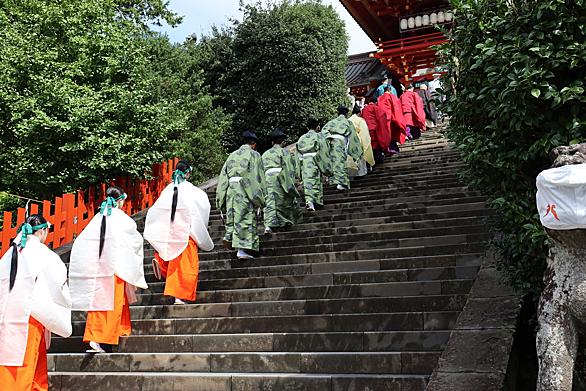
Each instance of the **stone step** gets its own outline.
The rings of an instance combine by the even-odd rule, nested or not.
[[[399,168],[395,170],[383,171],[378,171],[363,177],[354,178],[351,182],[351,187],[348,192],[342,194],[347,194],[360,191],[369,191],[369,186],[398,186],[437,180],[442,176],[449,177],[451,180],[459,178],[458,173],[465,166],[459,162],[447,162],[445,163],[437,162],[432,166],[419,169],[413,169],[413,167]],[[327,182],[324,182],[324,195],[328,196],[339,194],[335,187],[329,186]],[[216,197],[215,189],[206,191],[211,200]]]
[[[289,244],[294,242],[301,243],[309,243],[313,240],[320,240],[325,237],[374,233],[381,232],[381,225],[379,224],[370,224],[347,227],[323,229],[319,231],[319,236],[308,236],[306,231],[294,231],[290,230],[280,231],[276,231],[272,234],[267,236],[263,236],[263,247],[274,247]],[[405,237],[409,236],[406,232],[422,233],[426,229],[434,229],[440,227],[455,229],[459,227],[479,225],[485,226],[486,219],[478,216],[469,217],[403,222],[385,224],[382,228],[388,232],[392,232],[395,239],[398,232],[404,232]],[[217,240],[217,245],[222,244],[221,240]]]
[[[84,371],[83,373],[73,372],[55,372],[50,375],[50,391],[85,391],[98,390],[151,391],[257,391],[261,390],[314,391],[362,391],[366,390],[419,391],[424,391],[429,375],[393,375],[329,374],[255,373],[197,373],[134,372],[130,373],[110,372],[94,372]]]
[[[393,207],[397,205],[413,205],[429,203],[433,201],[437,202],[460,198],[474,199],[482,202],[487,199],[476,192],[471,192],[458,184],[452,187],[446,187],[424,191],[403,192],[397,195],[390,197],[389,191],[382,190],[373,195],[368,195],[352,198],[345,198],[333,203],[326,202],[323,207],[319,207],[317,212],[311,212],[305,211],[304,205],[299,204],[300,208],[303,212],[304,218],[310,218],[325,211],[338,211],[342,212],[347,209],[364,209],[375,206],[384,207]],[[220,212],[213,210],[211,220],[221,219]]]
[[[384,233],[392,233],[389,238],[401,239],[416,238],[427,236],[433,236],[434,232],[445,229],[447,233],[456,233],[468,227],[478,233],[480,229],[474,227],[486,227],[486,219],[481,216],[468,216],[460,214],[448,214],[432,220],[428,214],[417,214],[410,216],[396,216],[395,221],[383,225],[375,223],[381,219],[370,221],[365,219],[364,224],[348,225],[340,226],[335,222],[320,229],[311,228],[323,225],[322,222],[308,223],[305,230],[300,230],[295,227],[287,227],[283,229],[274,229],[272,234],[263,234],[264,227],[260,227],[259,232],[261,239],[261,248],[273,250],[296,245],[314,245],[334,243],[340,243],[350,240],[354,242],[359,241],[369,236],[373,239],[377,237],[381,238]],[[211,252],[207,253],[200,252],[200,260],[206,260],[212,254],[226,251],[223,242],[219,238],[223,231],[211,231],[217,237],[214,241],[216,246]],[[145,257],[152,258],[154,249],[149,245],[145,245]],[[314,230],[316,231],[314,235],[306,234]],[[416,220],[416,216],[422,218]],[[487,231],[485,228],[480,231]]]
[[[390,188],[385,190],[384,189],[374,193],[382,199],[388,199],[392,202],[392,198],[388,198],[393,194],[399,194],[403,197],[400,204],[411,203],[411,201],[406,199],[406,195],[415,195],[424,192],[440,192],[447,187],[456,187],[460,188],[463,186],[458,182],[451,182],[447,184],[426,185],[406,187],[402,189],[394,189]],[[361,204],[357,201],[371,201],[377,198],[372,194],[362,194],[352,198],[340,193],[338,199],[330,200],[325,200],[326,205],[333,202],[341,204],[338,208],[329,208],[338,210],[349,208],[360,208]],[[210,215],[210,226],[221,224],[221,218],[219,214]],[[321,212],[327,211],[329,209],[322,209],[315,213],[311,214],[305,213],[307,215],[319,216]]]
[[[426,280],[468,278],[472,279],[477,275],[478,267],[445,267],[414,269],[401,269],[384,271],[326,273],[306,274],[279,276],[234,278],[199,281],[198,291],[204,291],[228,289],[240,289],[263,288],[332,285],[341,285],[361,283]],[[149,282],[149,290],[144,290],[140,293],[159,293],[164,290],[165,281]]]
[[[304,231],[345,226],[362,225],[364,220],[376,217],[387,217],[388,219],[383,221],[388,223],[406,221],[427,220],[437,218],[441,219],[459,217],[484,215],[488,215],[485,202],[474,202],[468,203],[466,198],[462,198],[459,203],[455,202],[444,205],[436,205],[432,202],[425,205],[410,205],[406,204],[398,205],[392,208],[381,209],[369,208],[363,211],[351,208],[343,213],[318,213],[305,221],[289,228],[290,230],[295,231],[304,230]],[[223,227],[219,221],[211,225],[210,230],[213,239],[223,233]],[[475,211],[476,213],[461,214],[465,211]]]
[[[486,242],[478,242],[459,245],[419,246],[403,248],[350,251],[331,253],[300,254],[287,257],[258,258],[252,261],[236,260],[206,261],[200,263],[200,272],[204,276],[207,271],[215,273],[230,273],[232,269],[240,273],[242,269],[248,270],[249,275],[256,275],[256,269],[261,274],[266,273],[280,275],[296,267],[302,270],[310,270],[315,273],[328,273],[363,270],[367,267],[371,270],[404,268],[410,265],[417,267],[438,267],[445,264],[454,265],[451,261],[445,262],[443,256],[454,256],[462,258],[463,262],[457,262],[457,266],[476,265],[479,260],[478,254],[485,250]],[[145,267],[148,275],[152,274],[152,266],[148,263]],[[438,256],[441,263],[435,263],[434,256]],[[471,259],[468,254],[476,254]]]
[[[284,237],[299,231],[304,233],[310,230],[320,230],[347,227],[378,224],[390,224],[402,222],[411,222],[432,221],[466,217],[480,217],[489,215],[484,199],[480,200],[474,197],[469,197],[458,194],[453,197],[447,194],[436,199],[431,199],[425,202],[410,203],[406,198],[402,203],[388,205],[383,201],[378,202],[383,208],[376,208],[372,206],[360,207],[350,207],[342,209],[322,210],[312,214],[307,214],[302,222],[292,227],[287,227],[286,232],[281,233]],[[223,236],[224,228],[221,222],[211,224],[209,228],[211,236],[217,240]],[[152,249],[149,243],[145,241],[145,249]],[[351,221],[344,217],[357,217]]]
[[[300,352],[337,351],[341,352],[382,351],[398,351],[402,352],[419,351],[437,352],[443,350],[451,332],[445,331],[406,331],[384,332],[338,332],[306,333],[209,334],[189,335],[149,335],[122,337],[117,352],[134,353],[219,352]],[[88,344],[84,343],[81,336],[69,338],[53,338],[50,353],[83,353],[88,348]]]
[[[195,334],[271,333],[329,332],[392,331],[441,330],[452,330],[460,311],[423,311],[418,312],[359,314],[336,314],[268,316],[196,318],[171,319],[135,320],[132,325],[134,335],[162,335]],[[73,335],[78,336],[83,335],[85,324],[79,321],[73,325]]]
[[[260,251],[260,255],[264,257],[277,256],[285,254],[290,255],[304,253],[310,245],[315,252],[330,252],[378,248],[385,248],[408,247],[415,245],[454,244],[469,241],[475,242],[484,240],[489,237],[485,226],[481,225],[470,226],[435,228],[406,231],[398,231],[396,237],[393,231],[382,231],[375,233],[353,234],[334,236],[319,236],[302,240],[283,241],[279,246],[263,246]],[[199,254],[200,261],[230,259],[234,251],[221,248],[213,252],[203,252]],[[144,256],[153,256],[149,253]]]
[[[48,366],[59,372],[89,371],[94,372],[228,372],[329,373],[392,374],[430,374],[437,362],[440,353],[434,352],[290,352],[285,353],[261,352],[231,352],[219,353],[110,353],[90,355],[86,354],[48,354]]]
[[[330,262],[292,265],[277,265],[259,266],[252,268],[221,269],[201,271],[199,275],[201,281],[217,279],[225,279],[278,276],[330,273],[343,273],[366,272],[383,270],[418,269],[441,267],[451,267],[480,266],[482,253],[473,253],[471,254],[462,254],[434,255],[397,258],[385,260],[363,260],[334,263]],[[147,275],[150,281],[156,281],[152,278],[152,271],[147,266]]]
[[[403,249],[451,245],[463,245],[485,241],[488,237],[488,233],[473,233],[469,234],[459,234],[439,236],[431,236],[416,238],[392,239],[386,239],[372,240],[367,242],[361,241],[350,241],[317,245],[313,245],[309,250],[326,257],[344,252],[371,251],[377,250],[382,251],[390,251]],[[232,259],[236,262],[244,264],[248,266],[259,265],[263,265],[267,262],[274,264],[289,264],[296,263],[297,256],[308,256],[307,250],[310,248],[303,246],[289,246],[287,247],[261,249],[260,258],[252,260],[237,260],[233,251],[226,250],[200,254],[200,261],[208,261]],[[348,240],[352,240],[352,236],[348,236]]]
[[[337,191],[335,187],[324,184],[324,195],[326,200],[332,201],[336,199],[356,197],[365,194],[374,194],[386,189],[399,189],[406,187],[429,185],[440,183],[442,181],[447,184],[454,183],[458,183],[463,186],[458,180],[459,178],[458,173],[452,168],[441,169],[438,166],[438,170],[432,172],[424,171],[419,175],[405,174],[398,177],[392,174],[388,178],[380,176],[366,177],[354,180],[350,189],[344,192]],[[215,200],[215,192],[208,193],[211,200]]]
[[[328,262],[322,263],[291,265],[260,266],[253,268],[224,268],[208,270],[200,270],[199,281],[203,281],[215,279],[223,279],[253,277],[276,276],[331,273],[360,272],[417,268],[453,267],[460,266],[476,266],[480,265],[482,254],[473,254],[468,254],[428,256],[396,258],[392,262],[376,260],[358,261],[349,261],[337,264]],[[153,276],[151,264],[145,264],[145,276],[148,282],[159,282]]]
[[[433,196],[423,195],[416,193],[395,199],[387,198],[388,194],[379,199],[366,198],[362,201],[345,203],[339,203],[329,206],[327,205],[315,212],[308,211],[304,208],[300,208],[303,216],[302,220],[298,225],[310,224],[330,216],[342,217],[348,213],[359,214],[366,214],[373,211],[379,211],[412,208],[420,208],[428,206],[439,206],[476,203],[485,203],[487,198],[480,196],[472,196],[462,193],[449,193],[446,191],[436,191]],[[218,219],[210,222],[210,232],[216,233],[221,231],[223,227],[222,217],[218,215]]]
[[[291,287],[223,290],[198,292],[196,300],[199,303],[255,302],[260,301],[290,300],[352,298],[375,297],[433,295],[458,294],[467,294],[472,283],[472,279],[459,279],[457,280],[415,281],[360,284],[309,286]],[[162,293],[150,293],[146,294],[138,294],[138,305],[148,305],[171,304],[173,298],[163,296]]]
[[[414,227],[434,227],[436,220],[441,227],[446,220],[469,218],[481,218],[489,214],[485,207],[485,203],[472,197],[459,197],[445,200],[431,200],[425,204],[402,204],[380,210],[366,207],[363,212],[354,208],[350,208],[345,211],[322,211],[301,223],[291,227],[287,227],[286,231],[273,234],[272,236],[262,238],[263,248],[265,243],[270,244],[273,239],[307,237],[307,230],[319,230],[320,234],[326,230],[335,230],[346,229],[351,234],[357,233],[356,228],[366,225],[371,226],[383,224],[390,229],[395,229],[399,224],[406,228],[410,226]],[[210,233],[217,244],[223,235],[224,230],[223,226],[216,226],[210,228]],[[146,257],[152,257],[152,248],[149,243],[145,241],[145,253]],[[350,221],[343,218],[349,215],[363,216],[362,218]],[[217,247],[212,252],[217,251]]]
[[[467,298],[467,294],[459,294],[404,296],[375,297],[331,299],[279,300],[268,301],[192,304],[166,306],[162,305],[136,306],[131,306],[131,316],[132,320],[224,317],[255,316],[301,315],[366,313],[440,311],[453,311],[461,309]],[[84,322],[86,312],[73,312],[73,322]]]

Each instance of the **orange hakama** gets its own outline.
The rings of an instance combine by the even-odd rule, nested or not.
[[[86,326],[83,340],[87,343],[91,341],[103,344],[118,345],[120,336],[127,336],[131,334],[131,326],[129,302],[126,293],[126,282],[117,276],[114,276],[115,280],[114,295],[114,309],[110,311],[89,311],[87,315]]]
[[[166,281],[164,295],[171,296],[182,300],[195,301],[198,281],[199,266],[198,249],[196,242],[190,238],[187,247],[179,256],[168,262],[163,260],[155,250],[155,257],[160,267],[162,275],[166,277]]]
[[[27,344],[23,364],[22,366],[0,366],[0,385],[2,390],[27,391],[48,391],[48,385],[47,356],[46,350],[45,329],[43,325],[31,316],[29,319]]]

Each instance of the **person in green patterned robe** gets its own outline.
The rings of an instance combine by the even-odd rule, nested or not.
[[[338,117],[329,121],[322,130],[329,144],[333,175],[331,183],[337,185],[337,189],[341,191],[346,190],[350,185],[347,167],[348,156],[352,157],[356,163],[362,158],[363,154],[361,143],[353,124],[346,117],[349,111],[347,107],[343,106],[338,106]]]
[[[331,171],[328,144],[322,133],[319,132],[319,122],[314,118],[310,118],[307,124],[308,132],[300,137],[296,146],[299,157],[301,172],[301,176],[304,188],[304,194],[306,205],[308,210],[315,211],[315,205],[324,205],[322,175],[331,176]]]
[[[226,232],[223,240],[227,247],[237,249],[237,255],[239,259],[252,259],[253,257],[247,250],[259,251],[259,238],[257,224],[257,212],[265,206],[266,187],[264,170],[261,155],[256,151],[257,137],[254,133],[249,131],[242,133],[246,143],[235,151],[231,153],[222,168],[219,178],[216,193],[216,206],[224,215]]]
[[[277,129],[271,133],[271,138],[273,146],[262,155],[263,164],[265,171],[265,175],[267,187],[266,204],[264,211],[265,234],[271,234],[274,229],[296,224],[300,219],[301,215],[298,204],[298,199],[299,193],[296,188],[297,170],[296,160],[292,154],[281,146],[286,138],[286,134],[280,129]]]

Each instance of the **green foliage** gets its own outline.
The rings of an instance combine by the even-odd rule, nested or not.
[[[6,211],[14,211],[19,207],[23,206],[24,202],[20,199],[9,194],[5,192],[0,192],[0,213]],[[2,217],[0,214],[0,218]]]
[[[501,252],[502,264],[514,284],[522,290],[535,292],[540,289],[547,251],[547,238],[540,224],[535,204],[535,178],[540,171],[549,167],[548,153],[552,148],[586,138],[584,85],[586,73],[586,4],[584,0],[569,1],[452,0],[457,19],[448,44],[440,51],[450,72],[444,80],[448,97],[445,109],[451,116],[448,137],[455,142],[467,164],[465,175],[469,182],[489,195],[492,207],[498,212],[497,233],[493,242]]]
[[[153,37],[149,42],[149,51],[154,73],[153,77],[157,90],[152,92],[157,98],[157,102],[172,108],[169,117],[165,120],[171,129],[169,136],[171,156],[177,156],[190,161],[194,168],[190,180],[196,184],[215,176],[219,172],[226,157],[226,153],[221,144],[221,137],[231,123],[231,118],[220,108],[214,108],[212,102],[213,97],[207,93],[207,89],[203,84],[203,78],[202,71],[198,62],[198,55],[195,42],[189,40],[183,45],[171,45],[165,37]]]
[[[315,0],[297,1],[282,0],[243,6],[244,16],[243,21],[221,31],[217,30],[199,44],[202,68],[206,71],[205,80],[219,97],[217,103],[234,115],[234,124],[224,138],[226,146],[232,149],[241,144],[240,133],[245,130],[254,130],[262,139],[262,147],[268,147],[267,137],[275,127],[281,127],[290,133],[290,142],[295,141],[305,130],[305,123],[308,117],[313,116],[325,121],[334,117],[337,105],[345,102],[346,92],[344,73],[347,57],[347,39],[344,24],[333,8]]]
[[[117,175],[143,176],[149,172],[152,164],[180,153],[221,153],[219,138],[227,120],[221,111],[212,111],[211,99],[198,84],[199,73],[183,64],[186,48],[171,45],[166,38],[156,38],[147,27],[148,22],[156,23],[162,19],[173,25],[180,21],[161,0],[103,0],[63,0],[58,2],[39,0],[7,0],[0,4],[0,143],[0,186],[13,192],[39,197],[46,197],[104,181]],[[209,168],[203,167],[199,177],[209,176]],[[213,123],[209,116],[218,117],[218,124]]]
[[[19,198],[11,195],[5,192],[0,191],[0,223],[2,223],[4,219],[3,211],[10,212],[16,211],[16,209],[25,205],[25,202]]]

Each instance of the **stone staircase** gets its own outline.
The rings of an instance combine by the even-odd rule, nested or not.
[[[400,155],[376,169],[373,174],[353,181],[351,191],[344,193],[327,190],[325,208],[314,213],[304,212],[304,222],[284,232],[262,239],[262,256],[254,261],[239,261],[221,246],[222,224],[218,211],[213,211],[210,223],[212,236],[218,245],[212,253],[200,253],[200,281],[196,305],[174,306],[162,293],[164,284],[154,280],[150,264],[152,249],[146,246],[145,265],[150,288],[139,295],[139,304],[131,308],[134,335],[122,339],[116,353],[97,355],[85,354],[81,337],[84,327],[84,314],[75,314],[73,338],[54,338],[49,359],[51,391],[111,390],[183,390],[221,391],[268,390],[339,391],[371,390],[423,391],[464,305],[481,261],[487,236],[485,219],[488,214],[483,197],[458,182],[457,171],[461,166],[456,153],[438,133],[428,132],[423,138],[406,146]],[[216,194],[209,192],[212,203]]]

